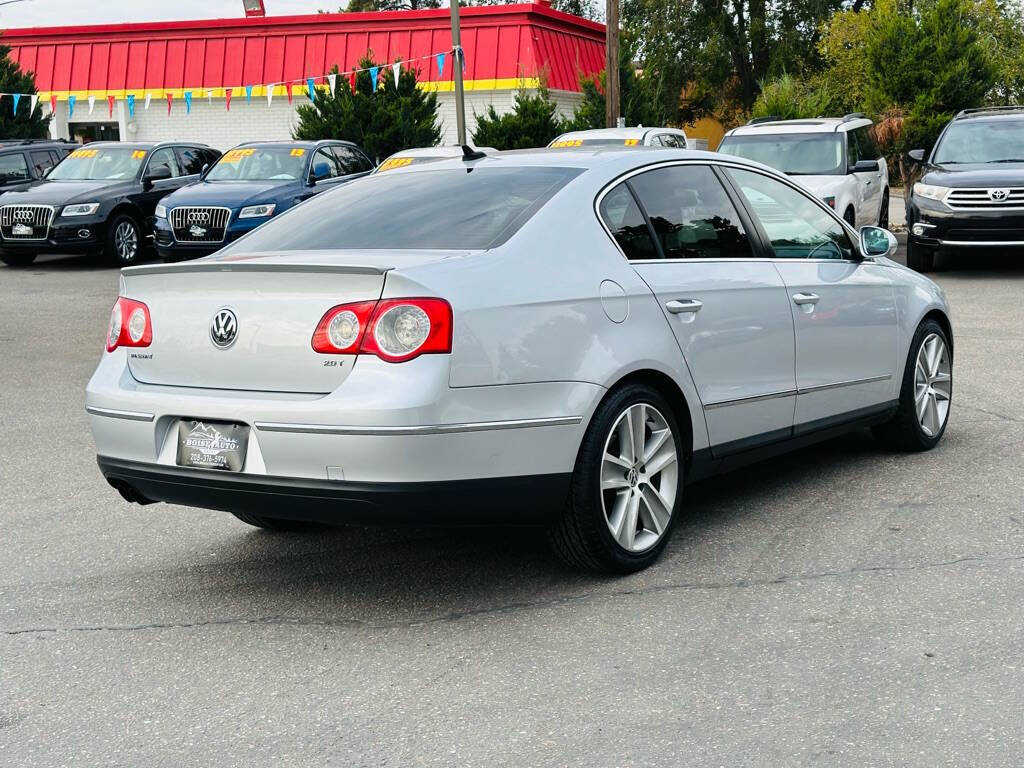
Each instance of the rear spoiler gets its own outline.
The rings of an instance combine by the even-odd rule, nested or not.
[[[206,261],[201,261],[165,264],[142,265],[122,268],[122,276],[130,276],[147,274],[222,272],[250,273],[257,272],[318,273],[383,275],[395,268],[394,266],[385,266],[358,264],[307,264],[246,262]]]

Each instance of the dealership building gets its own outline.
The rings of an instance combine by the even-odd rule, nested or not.
[[[263,17],[175,22],[9,29],[1,36],[24,71],[33,71],[43,110],[54,109],[51,131],[54,138],[115,139],[130,141],[194,140],[223,150],[247,140],[290,138],[299,105],[309,103],[309,86],[326,89],[326,75],[336,66],[343,74],[354,69],[369,52],[382,66],[377,78],[393,77],[392,63],[415,68],[422,88],[437,92],[443,143],[454,143],[456,134],[453,82],[454,65],[449,10],[431,10]],[[604,69],[604,26],[537,4],[466,7],[461,12],[467,121],[471,133],[477,115],[493,105],[499,113],[510,110],[517,89],[533,90],[545,83],[562,113],[570,114],[580,98],[579,79]]]

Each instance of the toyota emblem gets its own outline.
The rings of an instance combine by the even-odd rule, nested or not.
[[[205,211],[190,211],[187,216],[187,221],[191,224],[202,224],[207,223],[210,219],[210,214]]]
[[[1003,202],[1010,196],[1010,189],[1000,188],[998,189],[989,189],[988,194],[989,198],[994,202]]]
[[[237,318],[233,311],[227,308],[222,308],[215,313],[211,322],[210,331],[211,340],[219,349],[226,349],[232,345],[236,339],[238,327]]]

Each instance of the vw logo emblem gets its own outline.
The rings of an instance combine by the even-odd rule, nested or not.
[[[1000,188],[998,189],[989,189],[988,194],[989,198],[994,202],[1003,202],[1010,196],[1010,189]]]
[[[626,475],[626,479],[630,487],[634,488],[638,485],[639,481],[639,474],[635,468],[631,468]]]
[[[14,220],[22,222],[28,222],[32,221],[34,216],[33,211],[25,209],[15,211],[14,216]]]
[[[232,345],[236,339],[238,326],[237,322],[237,318],[233,311],[227,308],[222,308],[216,312],[211,322],[210,329],[210,337],[215,346],[222,349],[226,349]]]
[[[208,222],[210,218],[210,213],[203,211],[190,211],[187,216],[188,222],[192,224],[203,224]]]

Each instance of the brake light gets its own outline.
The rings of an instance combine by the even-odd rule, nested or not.
[[[313,336],[312,347],[317,352],[327,354],[372,354],[388,362],[403,362],[425,354],[448,354],[452,348],[452,310],[447,301],[434,298],[411,298],[407,299],[387,299],[376,302],[363,302],[336,306],[327,311],[320,321]]]
[[[152,324],[149,309],[144,303],[123,297],[119,297],[112,308],[106,343],[106,352],[111,352],[120,347],[148,347],[152,341]]]

